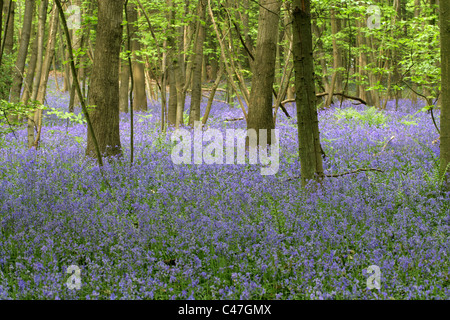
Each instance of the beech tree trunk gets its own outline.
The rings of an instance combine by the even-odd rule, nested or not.
[[[141,48],[140,42],[137,39],[137,34],[138,28],[134,25],[137,21],[137,10],[136,5],[130,4],[128,8],[128,17],[130,25],[130,40],[132,56],[133,81],[133,110],[138,111],[147,111],[147,99],[145,87],[145,81],[144,64],[139,61],[136,52],[140,50]]]
[[[13,50],[14,42],[14,28],[15,6],[15,2],[11,2],[11,10],[9,19],[7,27],[7,31],[5,41],[4,53],[11,54]],[[3,7],[5,15],[5,18],[8,14],[8,10],[9,6],[11,0],[7,1],[4,1],[4,5]],[[6,17],[5,19],[4,18],[6,24]]]
[[[308,181],[313,179],[320,181],[324,175],[320,141],[317,110],[315,104],[316,100],[314,80],[314,73],[311,24],[310,0],[293,0],[293,12],[294,62],[296,89],[296,97],[299,147],[299,152],[301,167],[301,182],[303,187],[307,185]]]
[[[0,47],[2,50],[0,53],[0,66],[3,62],[5,57],[4,54],[13,54],[14,36],[14,19],[15,3],[8,1],[4,1],[2,8],[5,15],[4,19],[6,26],[1,25],[0,34],[3,30],[5,38],[1,38]],[[4,90],[0,90],[0,99],[8,100],[9,96],[10,90],[12,83],[11,79],[8,77],[4,83]],[[3,68],[2,72],[10,75],[14,72],[12,68],[7,69]],[[2,46],[3,44],[3,40],[5,40],[3,48]],[[9,14],[9,20],[7,19]]]
[[[25,66],[31,34],[32,22],[33,15],[35,4],[35,0],[26,0],[23,25],[18,54],[16,62],[16,68],[14,71],[14,76],[11,90],[10,101],[17,104],[20,100],[20,95],[23,82],[23,78]]]
[[[197,34],[194,45],[194,54],[192,70],[193,75],[191,100],[189,120],[189,125],[193,126],[195,121],[200,121],[200,106],[202,98],[202,73],[203,51],[203,46],[205,35],[204,27],[203,24],[205,20],[206,14],[206,0],[199,0],[198,9],[198,14],[199,20],[197,24]]]
[[[276,51],[278,36],[278,26],[281,1],[276,0],[261,0],[259,9],[258,30],[255,59],[253,66],[253,73],[251,91],[249,102],[247,129],[255,129],[258,137],[258,144],[263,146],[265,142],[259,139],[260,129],[267,129],[267,143],[271,145],[271,129],[274,129],[273,112],[272,107],[273,103],[272,94],[275,75]]]
[[[31,95],[32,91],[33,82],[36,66],[37,60],[38,42],[38,38],[36,29],[32,32],[34,32],[34,39],[31,50],[31,55],[28,66],[24,85],[24,89],[21,97],[21,101],[22,103],[26,103],[29,99]]]
[[[46,46],[46,52],[44,60],[42,66],[41,79],[39,82],[39,86],[38,90],[37,99],[39,101],[43,104],[45,99],[47,86],[49,75],[49,73],[55,52],[56,34],[57,36],[59,16],[57,9],[56,4],[54,4],[52,10],[52,14],[51,18],[49,34],[48,39]]]
[[[440,167],[442,176],[445,172],[446,189],[450,192],[450,2],[441,0],[440,3],[440,24],[441,46],[441,73],[442,77],[441,88],[442,91],[441,96],[442,101],[441,105],[440,138]]]
[[[120,79],[119,100],[119,108],[120,112],[128,113],[129,109],[129,89],[130,71],[129,66],[128,59],[121,59],[120,75]],[[125,52],[128,51],[128,43],[127,39],[125,39],[123,48]],[[126,31],[124,36],[126,37]]]
[[[175,73],[175,69],[177,66],[176,62],[177,58],[175,36],[175,31],[173,26],[175,23],[174,15],[174,11],[172,7],[172,0],[167,0],[167,7],[171,9],[167,15],[167,19],[169,22],[167,42],[168,50],[167,58],[168,62],[169,91],[168,116],[168,125],[176,125],[177,105],[177,95],[176,80],[177,74]]]
[[[124,0],[104,0],[98,2],[98,20],[94,59],[93,63],[90,89],[88,94],[89,98],[89,104],[97,106],[90,113],[93,129],[99,145],[100,152],[106,156],[122,155],[119,128],[119,69],[122,32],[123,12]],[[88,132],[86,155],[94,157],[96,156],[95,148],[91,134]]]
[[[37,98],[38,91],[41,78],[43,61],[43,53],[44,41],[45,25],[47,14],[48,0],[42,0],[39,12],[39,21],[37,39],[38,37],[37,52],[37,58],[32,90],[31,97],[32,100],[36,100]],[[37,114],[33,115],[28,116],[28,125],[27,129],[28,135],[28,147],[31,148],[34,144],[34,129],[37,124]]]

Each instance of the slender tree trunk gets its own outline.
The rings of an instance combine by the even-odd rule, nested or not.
[[[205,33],[203,24],[205,20],[206,14],[206,0],[199,0],[198,9],[198,14],[199,20],[197,24],[197,34],[194,46],[195,53],[194,51],[193,65],[192,67],[193,79],[191,101],[189,123],[192,127],[194,125],[194,121],[200,121],[200,105],[202,98],[202,72],[203,50],[204,37]]]
[[[81,30],[73,29],[72,32],[72,36],[73,52],[78,52],[82,47],[83,38]],[[80,106],[80,101],[76,91],[73,85],[73,78],[72,80],[72,87],[70,93],[70,99],[69,106],[70,112],[73,112],[75,106]],[[74,63],[77,69],[78,83],[81,79],[79,69],[80,60],[81,56],[76,54]],[[77,6],[81,8],[81,0],[72,0],[72,4]],[[83,11],[80,16],[83,17]]]
[[[123,29],[122,30],[124,0],[104,0],[98,2],[98,18],[97,33],[93,66],[92,68],[91,83],[89,94],[89,104],[97,106],[90,113],[94,133],[98,141],[100,152],[108,156],[122,155],[119,128],[119,70],[121,42]],[[91,134],[88,132],[86,155],[95,157],[96,153],[94,143]]]
[[[173,60],[169,59],[168,67],[169,87],[169,93],[168,114],[168,121],[169,125],[175,125],[176,121],[177,103],[177,93],[175,75],[173,64]]]
[[[67,92],[71,86],[70,83],[70,68],[67,62],[63,67],[64,69],[64,79],[62,92]],[[60,56],[61,61],[67,61],[68,59],[68,55],[67,51],[63,37],[63,32],[60,32],[60,44],[61,42],[60,52],[61,58]]]
[[[134,25],[137,21],[137,9],[135,4],[129,4],[128,9],[128,17],[130,25],[130,30],[131,50],[132,54],[133,84],[133,107],[135,111],[147,111],[147,99],[145,87],[145,81],[144,64],[138,60],[137,52],[141,49],[140,43],[137,39],[138,35],[137,34],[138,28]]]
[[[49,33],[48,40],[46,47],[47,48],[44,60],[42,66],[41,78],[39,82],[39,86],[37,95],[36,100],[43,104],[44,104],[45,100],[47,86],[49,74],[55,51],[56,35],[57,35],[59,15],[55,3],[53,6]],[[38,109],[35,113],[35,121],[37,124],[38,129],[36,138],[33,145],[37,150],[40,139],[42,124],[42,109]]]
[[[254,49],[252,39],[250,35],[249,20],[249,10],[250,0],[243,0],[242,3],[243,9],[242,18],[243,28],[243,32],[245,36],[245,43],[247,47],[252,55],[254,53]],[[246,50],[246,54],[248,63],[250,70],[253,70],[253,60],[249,53]]]
[[[296,96],[299,146],[299,152],[301,167],[301,180],[302,186],[306,186],[309,180],[314,179],[320,181],[323,176],[323,164],[322,160],[317,111],[315,104],[316,99],[314,81],[313,49],[312,44],[311,21],[310,0],[293,0],[293,12],[294,18],[293,22],[294,50],[294,63],[297,94]]]
[[[266,142],[259,139],[260,129],[267,129],[267,143],[271,145],[271,131],[274,127],[272,104],[273,104],[272,94],[275,75],[276,45],[277,46],[279,15],[281,5],[281,1],[267,0],[261,0],[260,4],[258,26],[258,32],[252,82],[248,115],[247,129],[255,129],[258,137],[258,145],[264,146]]]
[[[42,66],[41,79],[39,83],[38,93],[37,95],[37,99],[40,103],[44,103],[49,75],[50,70],[51,66],[55,52],[56,34],[57,36],[59,16],[57,9],[56,4],[54,4],[52,9],[52,13],[48,38],[45,57]]]
[[[10,54],[13,52],[14,40],[14,27],[15,7],[15,2],[11,2],[11,10],[7,27],[7,32],[5,40],[4,53]],[[7,16],[9,5],[11,0],[4,2],[4,11]]]
[[[41,78],[43,62],[43,57],[45,25],[47,13],[48,0],[42,0],[39,12],[39,16],[38,35],[37,33],[38,40],[37,55],[36,68],[34,76],[31,98],[33,101],[37,99],[38,91]],[[28,146],[29,148],[33,147],[35,141],[34,136],[34,127],[37,126],[38,114],[36,111],[35,114],[29,116],[28,123]]]
[[[4,1],[2,0],[0,0],[0,48],[2,43],[3,43],[2,39],[3,39],[2,29],[3,25],[3,13]],[[0,66],[1,64],[1,59],[0,61]]]
[[[208,119],[211,109],[212,104],[214,99],[215,94],[220,82],[222,76],[224,71],[224,67],[222,66],[223,67],[219,69],[219,72],[217,76],[213,86],[210,91],[210,95],[208,99],[207,105],[205,111],[204,117],[202,119],[202,124],[205,125]]]
[[[15,3],[11,1],[5,1],[2,7],[5,14],[5,24],[7,24],[4,29],[4,37],[0,43],[0,67],[4,58],[4,53],[9,55],[13,53],[14,25]],[[4,90],[0,90],[0,99],[8,100],[12,83],[10,76],[13,76],[14,70],[9,68],[3,68],[2,72],[8,74],[4,82]],[[2,30],[0,27],[0,34]]]
[[[442,90],[441,119],[440,124],[441,128],[440,133],[440,162],[441,176],[445,173],[446,189],[450,192],[450,2],[441,0],[440,3],[440,15],[441,49],[441,70],[442,77],[441,82]]]
[[[176,120],[175,127],[177,128],[184,123],[183,115],[185,104],[185,93],[184,89],[186,84],[185,61],[185,55],[182,53],[176,53],[176,57],[173,62],[174,64],[174,69],[176,86],[177,94],[177,105]],[[178,39],[177,46],[183,48],[184,46],[184,26],[179,26],[178,31],[179,36]]]
[[[177,74],[175,73],[175,69],[177,66],[176,62],[177,58],[175,36],[174,23],[175,25],[175,19],[174,17],[175,13],[173,7],[172,0],[167,0],[167,6],[170,10],[168,13],[167,19],[169,22],[167,42],[168,48],[168,53],[167,55],[168,63],[169,91],[168,119],[169,125],[176,125],[177,107],[177,95],[176,80]]]
[[[26,74],[25,82],[24,83],[24,89],[22,93],[21,100],[22,103],[26,103],[30,99],[32,91],[33,82],[37,61],[38,42],[38,38],[36,29],[34,29],[34,38],[31,50],[31,55],[28,66]]]
[[[128,63],[128,59],[124,59],[121,61],[120,78],[119,101],[119,108],[120,112],[123,112],[128,113],[129,109],[129,87],[130,75],[130,71]],[[125,38],[124,45],[124,52],[128,51],[128,42]],[[126,31],[125,34],[126,36]]]
[[[328,70],[325,57],[325,51],[323,45],[322,37],[324,36],[323,31],[324,33],[324,28],[320,29],[319,28],[316,23],[312,22],[312,29],[317,39],[317,53],[318,59],[320,62],[321,67],[322,71],[322,77],[323,91],[325,92],[329,92],[329,83],[327,75],[328,74]],[[287,25],[286,21],[285,24]]]
[[[336,10],[332,8],[331,13],[331,28],[333,40],[332,39],[333,53],[333,68],[336,75],[336,81],[335,88],[337,92],[342,92],[342,86],[343,78],[341,68],[343,68],[343,55],[341,46],[338,44],[337,37],[341,29],[341,26],[340,22],[336,16],[337,14]]]
[[[412,85],[411,98],[412,102],[414,105],[417,104],[418,98],[416,92],[418,92],[418,87],[416,83],[414,82]],[[419,18],[420,16],[420,0],[414,0],[414,16],[415,18]]]
[[[12,84],[10,100],[14,103],[18,103],[20,100],[20,96],[22,85],[24,80],[23,76],[24,76],[25,63],[26,61],[31,34],[32,22],[33,15],[35,4],[35,0],[26,0],[23,25],[18,54],[16,62],[16,68],[14,72],[13,84]]]

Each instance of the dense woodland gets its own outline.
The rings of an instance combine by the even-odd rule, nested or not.
[[[450,241],[450,2],[446,0],[240,0],[0,0],[0,277],[0,299],[450,299],[449,245]],[[224,153],[223,138],[209,143],[204,132],[226,135],[233,129],[244,133],[246,156],[259,149],[260,163],[223,163],[218,157]],[[184,132],[183,144],[193,131],[193,146],[203,146],[203,162],[177,164],[173,162],[174,135]],[[261,176],[262,150],[277,162],[275,174]]]

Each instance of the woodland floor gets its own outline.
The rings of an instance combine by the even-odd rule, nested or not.
[[[450,299],[450,269],[450,194],[442,191],[438,177],[439,143],[431,143],[439,136],[428,113],[420,111],[424,104],[414,105],[408,100],[401,100],[397,112],[393,101],[388,102],[386,111],[381,113],[346,102],[319,113],[322,146],[327,156],[324,166],[326,174],[337,174],[361,168],[377,168],[384,172],[371,171],[325,179],[320,190],[308,195],[300,188],[296,121],[278,112],[277,127],[280,131],[280,165],[277,175],[261,176],[260,165],[174,165],[171,159],[170,132],[164,136],[159,135],[159,104],[150,102],[148,113],[135,114],[135,161],[130,169],[130,115],[121,114],[121,140],[124,158],[105,163],[104,178],[95,163],[84,158],[87,130],[84,124],[68,124],[52,115],[45,118],[40,150],[26,150],[26,129],[0,137],[0,299]],[[241,118],[241,109],[215,102],[207,125],[213,129],[245,128],[245,121],[225,122],[225,118]],[[67,111],[68,96],[50,88],[47,100],[48,106]],[[380,268],[380,289],[368,289],[366,269],[373,264]],[[81,290],[69,289],[67,268],[72,265],[80,267]],[[295,117],[295,107],[287,105],[288,111]],[[206,104],[205,98],[202,105],[202,115]],[[439,120],[439,109],[434,114]]]

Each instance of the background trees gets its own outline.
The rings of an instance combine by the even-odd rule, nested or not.
[[[52,13],[55,1],[3,0],[1,6],[0,96],[4,101],[29,103],[30,99],[45,104],[45,88],[51,72],[64,78],[61,90],[71,90],[69,112],[77,110],[79,104],[68,62],[68,50],[72,50],[83,96],[90,105],[98,105],[91,111],[99,133],[103,152],[110,143],[119,146],[117,102],[121,111],[128,111],[131,74],[127,64],[127,57],[131,52],[133,81],[133,105],[135,111],[146,111],[149,103],[161,103],[161,127],[189,125],[200,119],[206,124],[213,100],[225,101],[232,107],[240,108],[248,129],[276,129],[278,113],[291,117],[284,105],[297,101],[297,106],[325,108],[332,103],[349,99],[382,110],[388,108],[388,101],[394,99],[396,109],[400,98],[420,99],[431,112],[446,96],[440,89],[441,66],[444,73],[447,65],[440,60],[440,41],[444,42],[445,30],[439,29],[438,4],[435,0],[383,0],[367,3],[360,1],[311,1],[310,12],[312,33],[304,36],[312,40],[312,63],[314,76],[308,70],[293,63],[306,59],[296,55],[295,47],[308,50],[299,39],[293,40],[294,3],[288,1],[182,0],[130,0],[127,7],[128,21],[118,15],[114,25],[100,23],[100,10],[107,1],[74,0],[63,3],[67,18],[73,26],[71,33],[74,48],[67,48],[57,16]],[[22,113],[17,110],[8,112],[9,123],[21,125],[20,119],[28,119],[29,147],[38,144],[42,111]],[[130,31],[130,48],[126,36],[111,33],[107,35],[104,30],[128,24]],[[203,98],[209,98],[209,106],[203,115],[201,106]],[[117,51],[121,52],[118,71],[115,64]],[[306,71],[309,80],[295,78]],[[94,149],[88,138],[87,154]],[[116,71],[120,73],[120,87],[117,83]],[[445,121],[440,125],[445,132]],[[444,133],[441,138],[443,142],[447,139]],[[312,134],[318,140],[318,131]]]
[[[441,174],[446,174],[447,186],[447,190],[450,190],[450,172],[449,174],[450,168],[450,2],[440,1],[440,19],[441,41],[441,55],[442,77],[442,97],[441,120],[441,129],[440,136],[441,140],[440,161]]]

